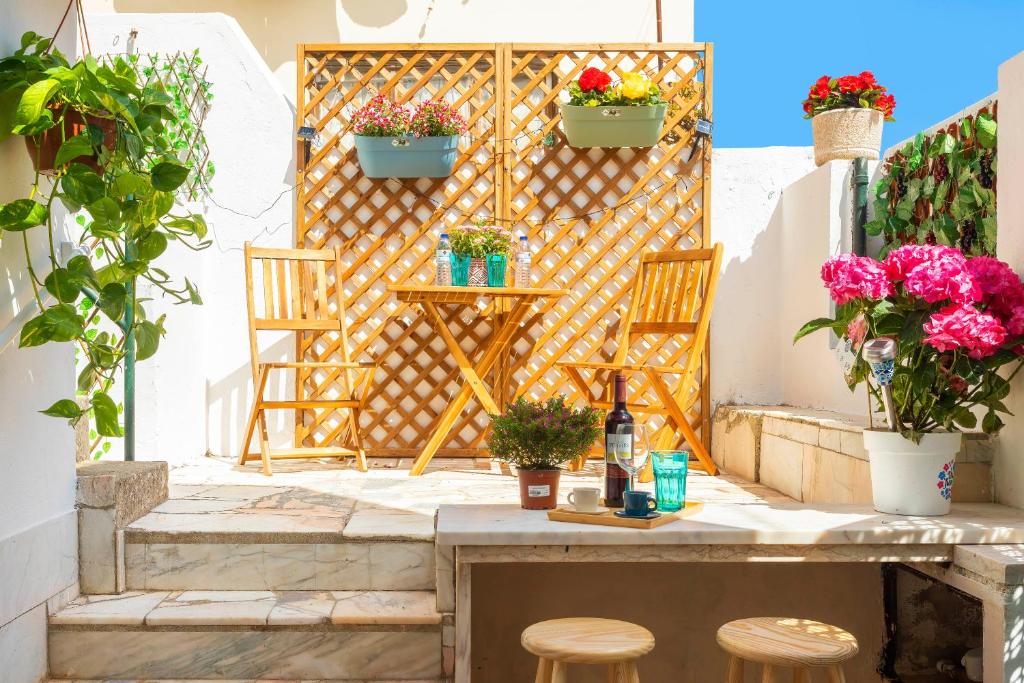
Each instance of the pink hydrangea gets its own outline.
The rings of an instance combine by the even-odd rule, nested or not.
[[[940,351],[950,351],[960,348],[965,349],[971,358],[978,359],[992,355],[1006,339],[1007,331],[994,316],[980,311],[969,305],[950,304],[932,315],[928,322],[922,326],[926,335],[924,342]]]
[[[1009,265],[995,258],[985,256],[973,257],[967,261],[967,268],[980,290],[981,294],[980,301],[986,306],[986,311],[996,316],[1004,326],[1011,337],[1024,336],[1024,284]]]
[[[893,287],[887,276],[886,270],[881,263],[871,258],[845,253],[828,259],[821,268],[821,278],[830,291],[833,301],[840,305],[856,299],[882,299],[893,294]]]
[[[969,304],[981,299],[981,292],[967,268],[967,260],[958,249],[935,245],[906,245],[891,252],[886,258],[885,267],[889,277],[894,282],[903,281],[905,291],[930,303],[948,300],[958,304]]]

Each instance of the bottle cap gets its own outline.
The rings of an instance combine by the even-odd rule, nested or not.
[[[523,235],[520,235],[519,240],[522,241],[527,241],[528,238],[527,237],[524,233]]]
[[[442,232],[440,236],[442,240],[443,239],[447,239],[449,236],[447,232]]]

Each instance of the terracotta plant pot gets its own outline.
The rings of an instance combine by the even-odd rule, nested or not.
[[[533,510],[547,510],[554,509],[557,504],[558,488],[560,476],[560,469],[542,470],[531,470],[517,469],[520,488],[521,504],[524,509]]]
[[[879,160],[884,118],[880,111],[866,108],[844,108],[824,112],[812,117],[812,129],[815,151],[815,161],[818,167],[831,160],[846,160],[860,158]]]
[[[62,125],[56,125],[36,136],[25,138],[26,147],[34,165],[40,173],[49,173],[55,171],[55,159],[63,141],[85,131],[87,126],[94,126],[102,131],[104,148],[113,149],[116,143],[116,121],[82,113],[69,109],[65,113]],[[97,172],[101,172],[96,155],[86,155],[71,160],[77,163],[83,163]],[[51,108],[56,117],[60,110]]]

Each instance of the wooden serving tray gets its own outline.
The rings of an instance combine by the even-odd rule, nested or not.
[[[674,513],[661,513],[660,517],[653,519],[632,519],[615,516],[612,510],[599,514],[591,514],[581,513],[562,507],[547,512],[548,519],[552,521],[597,525],[614,526],[641,529],[653,529],[697,513],[702,509],[704,503],[696,501],[687,501],[684,508]]]

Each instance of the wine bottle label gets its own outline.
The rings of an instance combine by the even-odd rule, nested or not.
[[[625,433],[625,434],[616,433],[614,434],[606,434],[606,462],[616,464],[615,454],[619,453],[620,457],[626,457],[632,455],[633,439],[632,434]]]
[[[529,485],[527,491],[528,497],[532,498],[537,497],[548,497],[550,494],[550,485]]]

